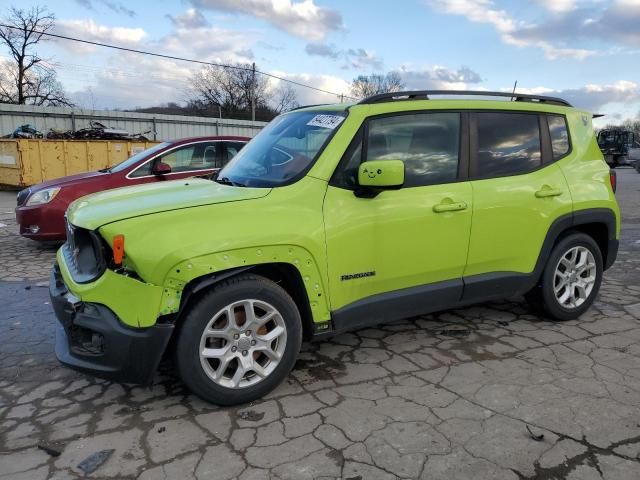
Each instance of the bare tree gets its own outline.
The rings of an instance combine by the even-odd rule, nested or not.
[[[229,69],[210,66],[196,73],[189,79],[190,88],[189,97],[189,103],[195,107],[199,106],[203,108],[214,105],[219,106],[227,112],[233,113],[240,108],[240,92],[233,80],[233,76],[229,73]]]
[[[44,34],[52,29],[54,25],[55,17],[44,7],[32,7],[29,11],[12,7],[3,21],[8,27],[0,27],[0,40],[8,49],[13,61],[3,62],[1,66],[0,77],[0,101],[7,103],[45,105],[53,106],[66,105],[71,106],[72,102],[66,97],[61,84],[57,80],[55,71],[40,57],[34,49],[39,42],[44,40]]]
[[[236,64],[234,68],[228,68],[209,66],[193,75],[189,80],[190,87],[187,97],[188,106],[197,110],[215,112],[219,106],[227,116],[236,117],[243,112],[250,112],[254,100],[256,109],[270,116],[288,110],[298,105],[295,92],[292,88],[282,87],[275,90],[269,88],[268,79],[261,75],[254,75],[251,64]]]
[[[299,105],[296,92],[290,84],[286,83],[281,85],[275,92],[273,101],[275,112],[279,114],[286,112],[298,107]]]
[[[403,90],[405,85],[399,73],[393,71],[388,73],[385,75],[380,74],[362,75],[358,76],[352,81],[351,90],[352,95],[358,98],[363,98],[374,95],[383,93],[396,92]]]
[[[628,119],[624,121],[623,126],[630,131],[634,132],[635,136],[634,143],[640,143],[640,114],[637,118],[633,119]]]

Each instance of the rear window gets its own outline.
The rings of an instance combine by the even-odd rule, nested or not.
[[[570,147],[566,118],[560,115],[547,115],[553,155],[554,160],[560,159],[568,153],[569,153]]]
[[[475,177],[484,177],[503,176],[522,173],[533,170],[541,166],[541,148],[539,122],[537,114],[490,112],[492,113],[476,113],[478,142]]]

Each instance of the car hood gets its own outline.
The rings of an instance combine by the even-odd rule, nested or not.
[[[89,179],[105,178],[103,177],[110,174],[106,172],[94,171],[67,176],[47,181],[31,186],[30,189],[31,193],[51,187],[64,187],[86,182]]]
[[[189,179],[161,182],[152,184],[133,186],[104,191],[83,197],[72,203],[67,211],[67,218],[71,224],[84,228],[94,230],[106,224],[125,219],[167,211],[214,204],[254,199],[266,196],[272,190],[268,188],[250,188],[222,185],[209,180],[199,179]]]

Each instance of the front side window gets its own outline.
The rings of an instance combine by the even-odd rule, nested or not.
[[[202,142],[193,144],[178,148],[166,154],[162,155],[156,160],[169,165],[173,172],[184,172],[188,171],[215,168],[216,162],[219,158],[218,152],[220,148],[216,143],[210,142]]]
[[[143,151],[137,153],[120,163],[114,166],[109,169],[110,172],[119,172],[127,169],[133,166],[142,160],[167,147],[170,143],[164,142],[153,146]]]
[[[131,177],[139,177],[152,175],[154,166],[161,162],[170,166],[172,173],[195,171],[206,169],[220,168],[221,160],[221,155],[222,151],[219,142],[200,142],[179,147],[161,155],[134,171]]]
[[[553,159],[556,160],[564,156],[569,152],[570,148],[569,138],[566,120],[564,116],[558,115],[547,115],[553,155]]]
[[[282,115],[276,118],[242,149],[219,173],[218,181],[253,187],[275,187],[293,182],[310,169],[332,134],[338,129],[347,115],[347,111],[297,111]]]
[[[372,119],[369,123],[365,160],[402,160],[405,165],[405,187],[424,186],[451,182],[456,180],[458,169],[460,126],[460,113],[425,113],[393,116]]]
[[[358,167],[363,161],[378,160],[402,160],[405,165],[405,187],[412,187],[448,183],[456,180],[458,172],[460,128],[460,113],[430,113],[406,114],[373,118],[359,131],[344,156],[340,166],[332,178],[332,184],[343,187],[352,188],[357,186]]]
[[[489,113],[476,113],[477,129],[477,152],[475,169],[473,176],[480,177],[490,177],[520,174],[533,170],[541,166],[541,148],[539,123],[537,114],[493,112]]]
[[[224,162],[225,164],[230,160],[237,155],[237,154],[246,144],[247,143],[235,142],[227,142],[226,145],[227,154],[226,152],[226,158]]]

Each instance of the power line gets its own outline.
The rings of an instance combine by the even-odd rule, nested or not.
[[[217,63],[157,53],[98,42],[47,32],[34,30],[34,33],[46,36],[107,48],[133,53],[186,62],[217,67],[253,72],[252,68],[226,64]],[[308,85],[292,80],[255,69],[255,73],[295,85],[338,97],[343,97],[355,100],[355,98]],[[23,31],[22,28],[10,25],[0,23],[0,27]]]

